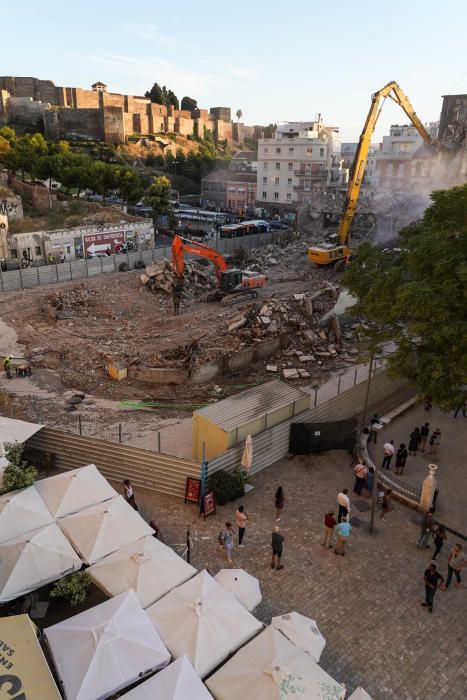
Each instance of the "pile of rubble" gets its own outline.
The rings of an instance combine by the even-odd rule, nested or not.
[[[282,372],[284,379],[305,379],[310,377],[310,369],[314,364],[318,367],[333,365],[338,358],[346,363],[355,362],[359,351],[354,345],[355,340],[353,330],[356,326],[350,327],[347,323],[344,331],[338,318],[332,311],[339,293],[339,287],[326,283],[311,294],[296,294],[288,301],[271,298],[260,304],[252,304],[241,314],[229,320],[227,332],[236,335],[240,341],[240,346],[246,346],[272,336],[284,336],[286,340],[286,348],[273,355],[266,365],[266,371],[274,373]]]
[[[90,308],[95,308],[98,304],[96,297],[98,297],[98,292],[82,284],[75,287],[65,289],[52,293],[41,299],[40,304],[40,310],[43,315],[52,320],[61,320],[73,318],[73,310],[79,309],[80,315],[86,315]]]
[[[295,264],[303,269],[303,264],[306,258],[307,250],[309,246],[307,242],[303,240],[297,240],[283,247],[274,244],[270,244],[263,248],[258,249],[254,249],[250,252],[248,262],[248,269],[255,271],[262,272],[270,270],[290,270]]]
[[[185,262],[184,271],[184,285],[183,292],[185,296],[196,297],[200,291],[206,292],[215,286],[215,278],[211,270],[210,266],[206,266],[193,262]],[[160,292],[164,292],[168,294],[172,294],[173,274],[172,264],[168,260],[164,259],[146,267],[144,273],[140,275],[140,281],[150,291],[154,293]]]

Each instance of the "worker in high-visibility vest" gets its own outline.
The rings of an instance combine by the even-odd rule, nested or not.
[[[10,356],[6,356],[3,360],[3,367],[5,372],[8,379],[11,379],[11,358]]]

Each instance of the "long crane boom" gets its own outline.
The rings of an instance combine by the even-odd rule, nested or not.
[[[372,102],[359,141],[353,164],[352,172],[348,187],[344,212],[340,222],[338,232],[340,245],[348,245],[350,227],[355,213],[370,145],[371,138],[382,109],[381,101],[389,96],[396,104],[400,105],[425,142],[429,146],[441,147],[439,143],[429,135],[410,102],[398,84],[393,80],[372,95]]]

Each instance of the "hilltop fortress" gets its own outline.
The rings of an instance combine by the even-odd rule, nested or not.
[[[248,126],[231,120],[231,110],[227,107],[213,107],[208,110],[198,108],[192,112],[184,110],[175,110],[173,106],[155,104],[145,97],[119,94],[108,92],[105,83],[96,82],[90,90],[74,87],[56,86],[52,81],[28,77],[0,76],[0,124],[19,123],[43,130],[46,138],[52,140],[66,139],[95,140],[122,143],[131,135],[147,135],[157,133],[175,133],[186,136],[191,135],[203,137],[208,129],[220,141],[242,143],[245,139],[256,139],[261,136],[262,127]]]

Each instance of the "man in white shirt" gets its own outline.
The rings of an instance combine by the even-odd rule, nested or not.
[[[382,469],[390,470],[390,464],[395,451],[394,444],[394,440],[391,440],[383,445],[384,456],[382,464]]]
[[[350,501],[348,495],[348,489],[343,489],[343,491],[338,494],[337,498],[337,502],[339,507],[338,514],[338,522],[339,524],[342,520],[346,520],[348,515],[350,511]]]

